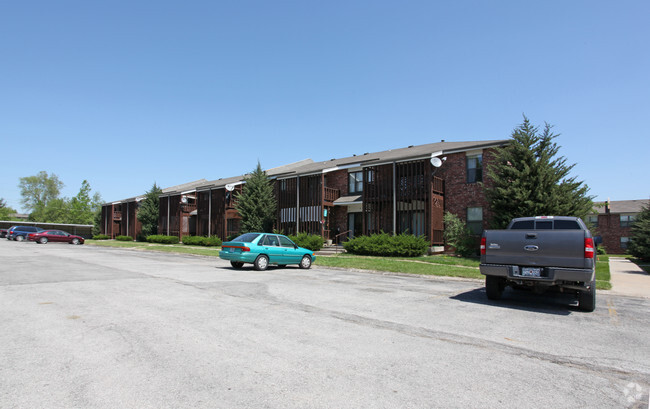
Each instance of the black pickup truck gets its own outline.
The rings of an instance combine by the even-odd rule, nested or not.
[[[512,219],[506,230],[486,230],[483,234],[481,242],[481,258],[480,271],[486,278],[486,292],[489,299],[498,300],[506,286],[531,288],[535,293],[543,293],[550,289],[573,293],[577,296],[580,309],[591,312],[595,309],[596,301],[595,276],[595,249],[593,237],[585,224],[580,218],[563,216],[539,216]]]

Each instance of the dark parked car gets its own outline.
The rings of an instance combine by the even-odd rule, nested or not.
[[[7,231],[9,230],[5,229],[0,229],[0,238],[5,238],[7,235]]]
[[[6,236],[8,240],[22,241],[27,239],[27,235],[30,233],[36,233],[42,230],[42,229],[32,226],[12,226],[8,231]]]
[[[58,230],[45,230],[35,233],[30,233],[28,236],[28,240],[43,244],[50,242],[66,242],[72,244],[84,244],[84,238],[80,236],[70,234],[64,231]]]

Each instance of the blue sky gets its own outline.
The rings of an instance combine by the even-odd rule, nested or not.
[[[195,180],[234,176],[253,170],[259,160],[265,169],[307,158],[321,160],[439,141],[506,140],[525,114],[535,124],[553,123],[563,157],[576,165],[572,174],[585,181],[597,200],[641,199],[650,197],[650,135],[645,121],[650,117],[650,3],[646,1],[451,1],[188,1],[0,1],[0,136],[3,164],[0,174],[0,197],[20,211],[19,178],[43,171],[56,174],[65,184],[63,196],[75,196],[84,178],[107,202],[142,194],[156,181],[162,188]]]

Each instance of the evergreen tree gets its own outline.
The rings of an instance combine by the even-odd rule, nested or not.
[[[142,233],[145,237],[150,235],[154,235],[158,233],[159,207],[159,197],[163,190],[154,182],[152,188],[146,193],[145,198],[140,204],[137,215],[138,220],[142,223]]]
[[[277,202],[274,195],[272,184],[258,161],[257,168],[247,177],[241,193],[236,196],[237,202],[236,207],[242,219],[241,224],[241,232],[271,232],[276,218],[276,212]]]
[[[631,230],[630,239],[628,247],[628,252],[632,255],[643,260],[650,260],[650,206],[643,208],[632,225]]]
[[[559,135],[551,133],[551,125],[545,124],[544,130],[540,133],[538,128],[531,125],[529,120],[524,115],[524,122],[516,128],[511,135],[512,139],[508,145],[497,149],[495,157],[487,166],[487,175],[491,181],[483,186],[494,216],[491,222],[493,228],[504,228],[513,217],[543,215],[574,216],[583,218],[592,211],[593,206],[592,197],[587,195],[589,188],[581,181],[568,175],[575,165],[568,165],[565,158],[557,155],[560,147],[553,141]]]

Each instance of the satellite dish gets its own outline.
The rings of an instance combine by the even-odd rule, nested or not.
[[[440,158],[436,157],[432,157],[431,160],[431,164],[435,167],[437,168],[441,166],[442,164],[442,160]]]
[[[188,200],[186,196],[182,196],[181,201],[181,202],[185,204],[189,201]]]
[[[235,187],[233,184],[227,184],[226,186],[225,184],[225,189],[228,191],[233,191]]]

